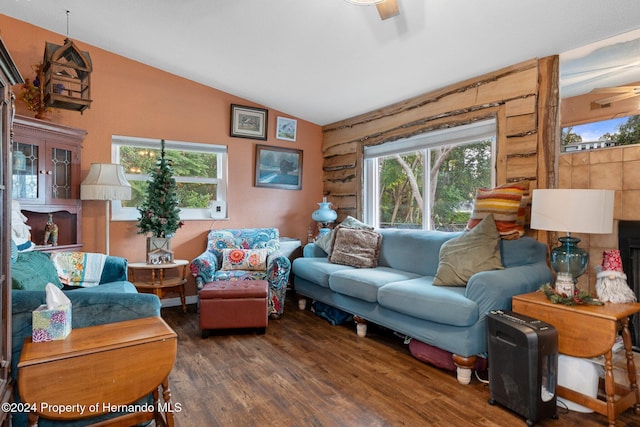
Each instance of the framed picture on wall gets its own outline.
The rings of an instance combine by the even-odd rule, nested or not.
[[[231,104],[231,113],[230,136],[235,137],[247,138],[265,140],[267,139],[267,122],[268,110],[260,108],[243,106],[235,104]]]
[[[283,117],[277,117],[276,132],[276,138],[278,139],[290,141],[296,141],[297,120]]]
[[[255,186],[273,188],[293,190],[300,190],[302,186],[302,176],[303,154],[302,150],[268,146],[257,144],[255,156]]]

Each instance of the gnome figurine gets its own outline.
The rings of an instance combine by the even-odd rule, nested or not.
[[[596,290],[599,300],[603,302],[621,303],[636,302],[636,296],[631,288],[627,285],[627,277],[623,271],[620,251],[616,249],[603,251],[603,256],[602,265],[596,267],[597,276],[596,285]]]

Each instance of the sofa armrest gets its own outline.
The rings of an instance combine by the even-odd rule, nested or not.
[[[310,243],[306,245],[305,245],[303,249],[303,257],[326,257],[329,255],[321,248],[315,243]]]
[[[108,255],[105,260],[105,262],[99,284],[115,282],[128,281],[128,259],[121,257]]]
[[[465,296],[478,304],[480,317],[485,315],[492,309],[511,310],[511,298],[515,295],[537,291],[541,285],[552,282],[553,277],[552,272],[544,261],[532,264],[498,270],[486,271],[474,274],[467,283]]]
[[[199,291],[205,284],[213,281],[218,264],[217,256],[211,251],[207,250],[191,261],[189,266],[191,274],[195,277],[196,285]]]

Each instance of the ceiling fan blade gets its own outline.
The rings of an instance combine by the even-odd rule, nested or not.
[[[397,3],[397,0],[384,0],[380,3],[377,3],[376,6],[381,19],[383,20],[399,15],[399,11]]]
[[[630,98],[638,96],[640,96],[640,93],[632,92],[629,92],[625,93],[609,97],[593,101],[597,104],[600,105],[604,105],[619,101]]]
[[[640,94],[640,86],[619,86],[615,87],[594,88],[591,93],[631,93],[635,92],[636,94]]]

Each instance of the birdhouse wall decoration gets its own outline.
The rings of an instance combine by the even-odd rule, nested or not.
[[[57,45],[49,42],[45,42],[45,48],[42,71],[43,76],[42,85],[45,105],[48,107],[78,111],[82,112],[89,107],[92,101],[90,97],[90,77],[92,70],[92,63],[88,52],[79,50],[75,44],[67,37],[63,46]]]

